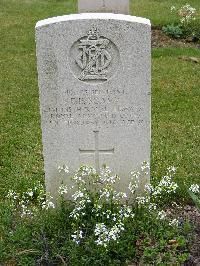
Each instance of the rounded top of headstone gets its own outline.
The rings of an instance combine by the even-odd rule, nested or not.
[[[129,22],[133,22],[141,24],[145,24],[151,26],[150,20],[145,18],[127,15],[120,14],[106,13],[83,13],[81,14],[75,14],[60,16],[50,18],[39,21],[36,24],[36,28],[39,28],[48,25],[52,24],[57,23],[68,21],[81,20],[92,20],[96,19],[107,20],[120,20]]]

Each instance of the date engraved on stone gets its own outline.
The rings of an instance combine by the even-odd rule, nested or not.
[[[88,34],[74,43],[70,51],[71,67],[75,75],[79,80],[92,83],[98,82],[102,82],[107,81],[110,77],[114,75],[119,64],[119,54],[118,50],[116,46],[112,41],[107,38],[100,35],[99,29],[92,28],[88,33]]]

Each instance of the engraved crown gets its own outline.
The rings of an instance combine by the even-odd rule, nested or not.
[[[88,39],[91,40],[95,40],[99,39],[99,31],[95,28],[91,29],[88,33]]]

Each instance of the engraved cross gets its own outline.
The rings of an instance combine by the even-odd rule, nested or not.
[[[94,132],[95,142],[95,149],[93,150],[94,149],[89,150],[89,149],[87,150],[79,149],[80,153],[85,154],[94,154],[95,160],[95,167],[97,172],[99,172],[100,168],[100,164],[99,155],[102,154],[114,154],[114,148],[112,149],[107,149],[109,150],[103,149],[99,149],[99,131],[92,131]]]

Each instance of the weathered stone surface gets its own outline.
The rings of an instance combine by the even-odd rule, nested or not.
[[[150,24],[149,20],[124,15],[91,13],[65,16],[39,21],[36,26],[36,37],[38,70],[40,94],[40,103],[46,183],[47,190],[54,195],[63,178],[58,174],[58,166],[67,164],[72,172],[82,164],[93,165],[97,170],[104,164],[109,165],[113,171],[122,177],[122,186],[126,186],[132,170],[138,167],[142,161],[150,161],[150,134],[151,130],[150,115],[150,70],[151,66],[150,43]],[[69,183],[69,176],[66,176],[64,182]]]
[[[129,14],[129,0],[88,0],[78,0],[78,9],[79,13],[90,12],[108,12],[112,13]]]

